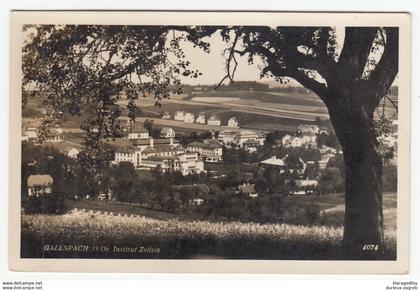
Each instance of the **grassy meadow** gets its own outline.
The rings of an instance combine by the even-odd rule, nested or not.
[[[73,210],[67,214],[59,216],[37,215],[23,215],[21,220],[22,230],[21,256],[25,258],[120,258],[147,259],[160,258],[175,259],[196,258],[223,259],[246,259],[321,260],[340,259],[341,240],[344,228],[337,226],[302,226],[282,224],[266,224],[231,222],[192,221],[173,219],[164,220],[129,214]],[[386,230],[387,253],[384,259],[395,259],[396,237],[395,230]],[[83,245],[89,249],[85,251],[44,250],[45,248],[57,245]],[[136,251],[121,252],[117,249],[136,249]],[[149,252],[139,252],[140,248],[152,250]]]

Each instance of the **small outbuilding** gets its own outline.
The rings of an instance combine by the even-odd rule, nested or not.
[[[27,180],[28,194],[28,196],[38,196],[52,193],[53,179],[50,175],[30,175]]]

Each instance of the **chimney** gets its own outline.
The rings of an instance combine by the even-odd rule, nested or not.
[[[153,148],[154,146],[154,140],[151,136],[149,139],[150,143],[150,147]]]
[[[170,145],[173,146],[174,142],[174,138],[172,137],[170,137]]]

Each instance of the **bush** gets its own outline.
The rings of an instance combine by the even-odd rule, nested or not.
[[[312,204],[305,207],[305,216],[307,221],[309,225],[315,225],[319,224],[320,220],[320,210],[319,206],[313,203]]]
[[[339,168],[335,167],[327,167],[322,173],[320,178],[318,187],[321,194],[322,193],[334,193],[339,192],[343,190],[343,179],[340,172]]]
[[[58,196],[53,194],[49,194],[51,195],[31,196],[26,198],[23,202],[23,206],[25,213],[32,214],[44,213],[45,214],[62,214],[66,213],[67,209],[67,205],[64,198]]]

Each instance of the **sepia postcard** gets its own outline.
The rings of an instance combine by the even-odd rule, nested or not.
[[[169,12],[142,11],[13,11],[11,15],[11,81],[9,267],[15,271],[135,272],[211,273],[402,274],[409,272],[410,182],[409,159],[410,87],[410,15],[406,13]]]

